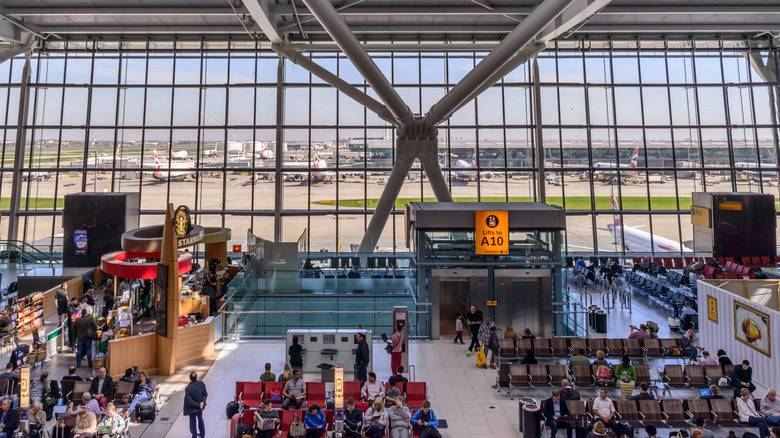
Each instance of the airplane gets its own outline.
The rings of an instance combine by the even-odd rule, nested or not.
[[[193,179],[197,179],[197,172],[193,171],[194,163],[192,162],[178,163],[171,163],[169,167],[164,168],[160,162],[158,154],[156,150],[154,150],[154,171],[144,171],[144,173],[148,173],[152,175],[152,177],[160,181],[175,180],[183,181],[187,176],[191,176]],[[175,171],[172,169],[192,169],[190,170],[181,170]]]
[[[118,165],[121,165],[122,159],[124,158],[120,157],[121,145],[118,145],[114,156],[104,154],[104,155],[88,157],[87,160],[87,166],[93,166],[91,167],[102,166],[109,166],[113,165],[115,159]],[[124,160],[127,161],[132,161],[135,159],[126,157]]]
[[[690,252],[692,250],[676,241],[646,232],[638,229],[644,225],[632,227],[622,224],[619,215],[615,215],[613,223],[604,228],[598,229],[609,231],[618,244],[623,243],[625,250],[635,252],[669,252],[673,253]],[[613,191],[611,189],[611,199],[613,210],[618,211],[620,210]]]
[[[771,168],[776,166],[774,164],[762,163],[761,164],[745,162],[739,162],[734,164],[738,170],[737,174],[740,180],[757,180],[761,177],[766,179],[777,178],[777,172],[775,171],[762,170],[762,168]]]
[[[601,180],[608,183],[617,181],[619,176],[618,172],[610,170],[596,170],[594,173],[594,180]],[[638,169],[638,160],[639,148],[637,147],[634,151],[628,165],[619,165],[617,168],[622,169]],[[640,172],[637,170],[635,171],[620,171],[620,177],[624,180],[631,179],[635,182],[641,182],[639,176]],[[598,162],[593,166],[597,169],[616,169],[615,163]]]
[[[315,172],[313,171],[310,173],[312,181],[319,182],[330,181],[336,178],[335,172],[319,171]],[[289,171],[286,170],[283,172],[285,181],[303,181],[308,178],[309,172]],[[287,169],[291,168],[296,169],[307,169],[311,166],[308,160],[306,161],[285,161],[282,165],[283,169]],[[317,147],[315,150],[312,169],[317,170],[322,170],[327,169],[328,166],[326,160],[319,158],[319,151]]]
[[[476,148],[474,148],[472,158],[470,162],[463,159],[456,160],[455,165],[455,171],[451,174],[455,180],[467,182],[475,181],[480,177],[480,173],[477,169],[477,153]],[[482,176],[488,180],[493,174],[488,172],[482,172]]]
[[[188,153],[186,150],[182,150],[182,151],[172,153],[171,157],[174,159],[187,159],[188,157]]]

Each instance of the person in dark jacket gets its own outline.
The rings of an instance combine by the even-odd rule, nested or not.
[[[92,343],[93,339],[90,337],[90,333],[96,335],[98,328],[96,323],[90,312],[90,309],[82,309],[82,316],[75,321],[73,330],[77,343],[76,364],[77,368],[81,366],[82,356],[86,353],[88,366],[92,368]]]
[[[197,373],[191,372],[189,376],[190,382],[185,389],[185,396],[184,401],[183,414],[189,417],[190,429],[193,438],[196,438],[205,436],[205,430],[202,412],[206,405],[206,401],[208,394],[204,383],[197,380]]]
[[[562,401],[558,390],[552,391],[552,397],[544,401],[543,412],[546,419],[546,424],[550,429],[550,437],[554,438],[560,426],[567,428],[567,437],[572,438],[573,427],[572,423],[568,421],[569,411],[566,402]]]
[[[12,437],[14,432],[18,426],[18,418],[16,409],[12,408],[10,401],[6,399],[2,401],[0,413],[0,422],[3,426],[2,431],[0,431],[0,438],[8,438]]]
[[[67,290],[68,286],[67,283],[62,283],[61,288],[55,292],[55,299],[57,307],[58,321],[58,326],[62,324],[63,314],[67,319],[69,314],[68,303],[68,294]]]
[[[293,343],[288,350],[288,354],[290,358],[289,362],[291,366],[295,368],[299,368],[303,366],[303,360],[302,355],[303,347],[299,344],[299,340],[297,336],[293,336]]]
[[[354,398],[350,397],[347,401],[347,408],[344,412],[344,422],[345,438],[363,438],[361,433],[363,414],[356,406],[356,402]]]
[[[369,349],[368,345],[365,339],[365,335],[359,332],[356,336],[358,343],[356,350],[356,354],[355,361],[356,365],[355,374],[355,379],[358,381],[363,382],[367,381],[367,368],[370,360]]]
[[[466,321],[472,336],[471,342],[467,352],[467,356],[470,356],[474,347],[479,345],[479,340],[478,336],[479,332],[479,328],[483,321],[483,315],[481,311],[476,308],[473,304],[466,316]]]
[[[101,408],[105,409],[108,402],[111,401],[111,394],[114,382],[113,383],[112,377],[107,375],[107,371],[105,367],[101,367],[98,372],[98,376],[92,380],[89,392],[93,397],[93,398],[98,400]]]
[[[71,349],[75,348],[76,344],[76,338],[74,330],[74,321],[81,316],[81,304],[78,298],[73,297],[70,301],[70,305],[68,307],[67,330],[68,332],[68,345]]]
[[[732,376],[731,381],[732,386],[736,388],[735,393],[743,388],[747,388],[751,393],[756,390],[756,386],[752,382],[752,369],[748,360],[743,360],[742,365],[740,366],[735,366]]]

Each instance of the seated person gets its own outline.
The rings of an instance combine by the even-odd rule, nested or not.
[[[384,435],[384,430],[388,423],[387,414],[384,409],[384,404],[381,399],[376,399],[371,406],[367,410],[363,418],[365,426],[364,429],[364,433],[366,437],[377,438],[382,438]]]
[[[602,438],[607,436],[606,432],[606,428],[604,424],[600,421],[596,421],[593,426],[593,431],[589,432],[586,438]]]
[[[3,314],[0,318],[0,336],[4,335],[13,331],[14,327],[13,322],[8,314]]]
[[[640,393],[636,395],[628,395],[625,400],[654,400],[654,395],[648,392],[648,385],[645,381],[640,384]]]
[[[109,403],[106,408],[106,415],[103,416],[98,424],[98,431],[111,429],[109,433],[98,433],[98,438],[111,438],[121,436],[127,425],[121,415],[116,414],[116,409],[113,403]]]
[[[766,419],[768,425],[773,426],[780,426],[780,402],[777,401],[776,396],[776,389],[770,389],[765,397],[760,401],[760,409],[761,413]]]
[[[10,400],[4,399],[0,407],[0,423],[3,427],[0,430],[0,438],[11,438],[18,427],[18,415],[16,409],[12,408]]]
[[[759,428],[760,438],[767,438],[769,435],[769,428],[765,419],[756,411],[754,402],[751,397],[751,391],[747,388],[742,388],[740,391],[740,397],[735,398],[736,411],[740,422],[754,426]]]
[[[359,408],[356,407],[356,402],[354,398],[350,397],[347,401],[347,407],[344,411],[344,430],[346,438],[363,438],[361,433],[363,422],[363,415]]]
[[[696,340],[694,331],[692,329],[688,329],[684,335],[681,340],[683,348],[683,353],[690,358],[691,363],[695,362],[698,356],[698,350],[696,344]]]
[[[152,396],[155,390],[154,382],[148,379],[148,374],[143,370],[139,375],[139,377],[135,384],[133,392],[133,397],[130,405],[125,413],[125,417],[128,418],[135,410],[140,403],[152,400]]]
[[[101,408],[97,399],[94,399],[89,392],[82,393],[82,406],[89,412],[91,412],[96,415],[101,415],[105,412]]]
[[[711,356],[709,352],[707,350],[703,350],[701,354],[701,357],[698,362],[698,365],[702,366],[703,370],[705,366],[718,366],[719,364],[718,360]]]
[[[16,410],[19,406],[20,397],[21,391],[21,369],[16,367],[13,371],[12,376],[8,381],[6,392],[6,394],[0,397],[0,401],[6,399],[12,401],[12,407]]]
[[[43,395],[50,391],[50,382],[48,378],[49,373],[45,371],[37,378],[32,380],[30,384],[30,399],[31,403],[35,403],[41,401]]]
[[[326,422],[325,415],[317,404],[315,403],[309,407],[304,419],[304,426],[307,438],[319,438],[322,436],[326,426]]]
[[[97,430],[97,422],[95,414],[82,407],[78,411],[75,425],[72,431],[73,438],[93,438]]]
[[[375,372],[369,372],[368,375],[368,381],[365,382],[361,390],[361,395],[362,401],[367,401],[372,405],[377,398],[381,400],[384,399],[385,385],[381,382],[377,381]]]
[[[609,386],[615,384],[615,374],[612,369],[610,364],[606,361],[604,352],[601,349],[596,352],[597,359],[593,361],[591,365],[596,365],[596,370],[595,374],[596,380],[596,385],[601,386]]]
[[[124,376],[119,379],[119,381],[124,382],[128,382],[132,383],[135,382],[134,372],[132,368],[128,368],[125,372]]]
[[[624,355],[621,363],[614,368],[614,376],[619,380],[619,384],[621,391],[621,399],[626,400],[628,395],[631,395],[635,386],[636,374],[634,366],[630,364],[630,359],[628,355]]]
[[[747,388],[751,394],[756,390],[756,386],[752,382],[752,369],[748,360],[743,360],[741,366],[734,366],[733,373],[731,379],[731,385],[735,388],[735,395],[737,395],[737,390],[741,390],[743,388]]]
[[[566,401],[571,400],[580,400],[580,393],[574,388],[572,386],[568,379],[563,379],[561,382],[562,389],[559,391],[562,400]]]
[[[714,434],[712,430],[707,428],[706,426],[706,422],[704,418],[699,417],[695,419],[694,423],[697,429],[701,431],[702,433],[702,438],[714,438]]]
[[[534,351],[529,349],[526,353],[526,356],[522,359],[520,363],[523,364],[538,364],[538,361],[535,356]]]
[[[266,362],[265,367],[265,371],[260,377],[259,381],[262,382],[275,382],[276,380],[276,376],[275,374],[271,372],[271,364]]]
[[[256,434],[256,438],[273,438],[276,432],[276,428],[281,423],[277,411],[273,409],[272,401],[270,399],[266,399],[263,405],[263,409],[260,411],[256,411],[254,415],[255,428],[257,432]]]
[[[710,385],[709,389],[711,394],[712,395],[701,397],[699,398],[703,399],[721,399],[725,398],[723,396],[719,394],[719,387],[716,385]]]
[[[397,384],[393,380],[388,388],[384,398],[386,403],[390,405],[395,404],[395,399],[403,394],[402,393]]]
[[[37,402],[33,404],[33,405],[28,414],[30,432],[29,436],[32,438],[36,438],[40,436],[40,432],[42,428],[46,423],[46,413],[41,402]]]
[[[416,412],[412,418],[410,423],[418,425],[420,433],[419,434],[420,438],[441,438],[441,434],[438,430],[439,422],[434,412],[431,408],[431,404],[429,400],[425,400],[422,405],[422,409]]]
[[[578,348],[577,354],[573,355],[569,361],[569,365],[570,371],[574,365],[585,365],[590,367],[590,363],[589,359],[585,355],[585,348]]]
[[[405,400],[403,396],[398,396],[387,410],[387,414],[390,428],[390,434],[392,438],[409,438],[411,426],[410,422],[411,418],[411,413],[409,409],[405,404]]]
[[[70,366],[69,369],[69,374],[63,377],[61,380],[65,380],[82,381],[84,380],[79,376],[77,372],[77,368],[74,366]]]
[[[402,375],[405,370],[403,366],[399,365],[396,370],[397,372],[396,374],[391,376],[388,380],[388,383],[392,384],[396,382],[408,383],[408,379]]]
[[[101,408],[105,409],[107,404],[111,397],[114,383],[111,377],[107,375],[106,367],[101,367],[98,372],[98,376],[93,379],[89,391],[92,395],[94,399],[98,401]]]
[[[559,427],[565,427],[568,438],[572,438],[573,425],[569,420],[569,411],[565,402],[561,401],[560,392],[555,389],[552,393],[552,397],[544,401],[543,412],[546,419],[546,424],[550,429],[550,437],[553,438],[556,436]]]
[[[306,393],[305,383],[301,377],[301,372],[298,370],[294,370],[292,379],[286,382],[282,391],[282,395],[284,399],[281,406],[282,410],[289,410],[290,406],[294,405],[296,409],[301,409]]]
[[[602,422],[613,430],[618,430],[618,424],[615,418],[615,413],[616,413],[613,402],[607,395],[607,391],[605,388],[601,388],[599,397],[598,397],[593,400],[592,411],[594,422]]]
[[[0,373],[0,379],[4,379],[9,380],[13,378],[13,372],[16,367],[12,362],[7,363],[4,373]]]
[[[679,318],[681,321],[685,321],[686,317],[691,316],[696,316],[698,315],[696,311],[692,308],[691,303],[691,302],[686,300],[683,308],[680,312]]]
[[[631,326],[632,331],[628,338],[629,339],[643,339],[652,338],[645,324],[640,324],[639,328],[635,331],[634,326]]]

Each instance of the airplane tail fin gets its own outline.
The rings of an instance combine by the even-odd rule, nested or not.
[[[636,169],[638,166],[638,159],[639,149],[637,146],[634,151],[632,155],[630,163],[630,167]]]
[[[155,176],[160,174],[160,170],[161,166],[159,159],[158,153],[157,152],[155,148],[153,156],[154,158],[156,172],[155,170],[154,174]]]
[[[611,188],[610,190],[611,200],[613,210],[617,213],[620,209],[613,190]],[[620,226],[621,222],[620,216],[616,213],[614,216],[614,224],[617,229]]]
[[[473,153],[471,163],[472,168],[477,168],[477,149],[476,146],[473,150]]]

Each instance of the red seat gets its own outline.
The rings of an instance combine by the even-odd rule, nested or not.
[[[754,266],[762,266],[762,264],[761,257],[756,256],[752,256],[754,257],[751,257],[753,267]]]
[[[673,265],[674,263],[672,258],[664,258],[663,257],[664,267],[668,268],[672,268],[674,267]]]
[[[244,387],[243,394],[242,403],[250,406],[251,407],[256,407],[261,405],[263,401],[263,394],[264,382],[245,382]]]
[[[727,261],[735,262],[735,261],[734,257],[724,257],[724,262]]]
[[[247,425],[253,425],[254,423],[254,415],[257,411],[258,412],[262,410],[258,408],[256,409],[243,409],[242,412],[243,416],[242,419],[242,424]]]
[[[351,396],[356,402],[356,407],[360,409],[364,413],[369,406],[368,402],[361,402],[361,393],[362,383],[358,381],[344,381],[344,399],[345,403]]]
[[[326,405],[325,382],[306,382],[306,405],[309,406],[316,403],[322,410]]]
[[[770,257],[768,256],[763,256],[759,259],[761,259],[761,265],[764,266],[772,266],[772,262]]]
[[[273,388],[278,388],[280,395],[283,391],[283,389],[286,382],[267,382],[265,386],[264,399],[271,399],[271,395],[274,391]],[[272,405],[275,407],[281,406],[283,397],[278,401],[272,401]]]
[[[726,262],[726,260],[722,257],[718,257],[714,259],[718,262],[718,266],[724,266]],[[733,258],[731,258],[732,263],[733,262]]]
[[[396,385],[399,389],[401,394],[404,395],[405,393],[405,383],[403,382],[397,382]],[[388,382],[386,382],[385,394],[387,394],[388,391],[390,387],[390,383]]]
[[[289,433],[290,427],[297,413],[298,421],[303,422],[305,416],[306,410],[292,410],[284,411],[285,410],[278,411],[281,415],[281,419],[280,434],[278,438],[287,438]]]
[[[749,276],[751,271],[751,268],[747,266],[741,266],[737,271],[737,273],[741,276]]]
[[[725,269],[727,272],[731,272],[735,269],[734,265],[735,265],[733,262],[729,261],[725,263]]]
[[[408,382],[406,385],[406,397],[407,405],[411,408],[421,408],[423,401],[425,401],[427,397],[426,384],[425,382]]]
[[[246,383],[252,383],[254,382],[237,381],[236,384],[236,389],[235,400],[240,400],[243,396],[244,387]]]

